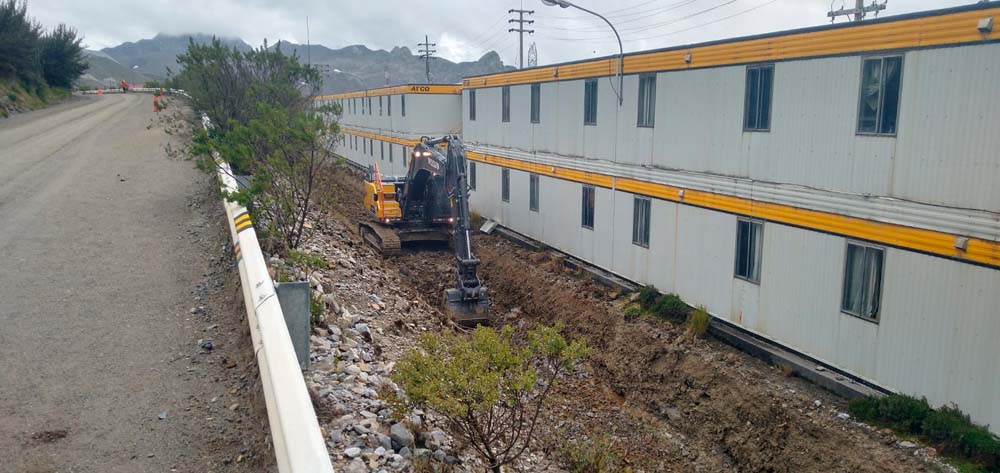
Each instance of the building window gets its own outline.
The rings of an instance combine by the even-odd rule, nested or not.
[[[391,95],[387,97],[387,116],[392,116],[392,105],[391,107],[392,101]]]
[[[380,159],[383,160],[385,159],[385,151],[384,142],[382,141],[380,141]]]
[[[865,59],[862,65],[858,123],[858,133],[896,135],[900,95],[902,60],[901,56],[886,57]]]
[[[388,145],[389,151],[389,162],[392,163],[394,158],[394,153],[392,144],[391,143]]]
[[[469,90],[469,121],[476,121],[476,90]]]
[[[368,100],[368,105],[367,103],[368,109],[368,113],[369,115],[373,115],[373,102],[372,97],[369,96],[367,102]]]
[[[381,96],[379,96],[379,116],[382,116],[383,112],[383,97]]]
[[[363,139],[362,140],[362,146],[363,154],[367,154],[367,141]]]
[[[355,114],[356,112],[356,98],[352,98],[350,104],[350,110],[351,114]]]
[[[884,250],[880,248],[849,242],[847,247],[841,310],[846,313],[871,320],[877,320],[879,315],[884,255]]]
[[[509,169],[503,168],[501,175],[501,199],[505,202],[509,202],[510,188],[509,173]]]
[[[594,226],[594,221],[596,189],[592,186],[582,186],[582,210],[581,223],[582,227],[593,230]]]
[[[406,106],[405,95],[401,95],[401,116],[404,117],[406,116]],[[405,152],[404,155],[405,157]]]
[[[404,146],[402,148],[402,164],[405,168],[407,165],[407,160],[408,152],[407,148]]]
[[[502,86],[502,102],[501,106],[502,110],[502,122],[510,122],[510,86]]]
[[[759,284],[762,253],[763,222],[739,219],[737,223],[735,277]]]
[[[640,127],[654,127],[655,110],[656,75],[644,75],[639,77],[638,112],[638,118],[637,125]]]
[[[530,119],[531,123],[540,123],[540,84],[534,83],[536,84],[531,84],[530,93]]]
[[[469,160],[469,186],[471,190],[476,190],[476,176],[477,175],[476,168],[476,163]]]
[[[535,174],[530,174],[529,179],[529,210],[537,212],[539,209],[539,176]]]
[[[650,226],[650,217],[651,203],[650,199],[636,196],[634,202],[632,243],[636,245],[649,248]]]
[[[374,157],[374,143],[373,139],[369,139],[369,145],[368,143],[369,148],[369,152],[370,156]]]
[[[598,79],[589,79],[585,81],[584,88],[584,125],[596,125],[597,121]]]
[[[747,67],[746,74],[744,129],[748,131],[770,131],[770,116],[774,65],[762,65]]]

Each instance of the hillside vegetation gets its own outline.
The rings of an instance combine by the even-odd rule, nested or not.
[[[68,95],[70,87],[87,67],[82,57],[81,38],[74,28],[61,24],[49,31],[45,31],[37,21],[27,15],[27,2],[22,0],[0,0],[0,94],[0,117],[7,117],[12,113],[39,108]]]

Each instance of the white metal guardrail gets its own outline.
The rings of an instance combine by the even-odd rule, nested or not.
[[[245,307],[261,378],[278,470],[282,473],[332,473],[333,469],[317,418],[300,369],[272,280],[269,274],[247,208],[226,199],[224,203],[233,241],[244,295]],[[220,162],[218,174],[223,191],[237,191],[237,183],[228,164]],[[210,126],[208,119],[203,117],[203,126]]]

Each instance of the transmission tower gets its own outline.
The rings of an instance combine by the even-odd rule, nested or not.
[[[872,12],[877,18],[879,11],[886,9],[887,0],[880,4],[873,0],[871,5],[865,6],[864,4],[864,0],[855,0],[855,8],[851,9],[846,9],[842,7],[838,10],[832,10],[832,4],[830,10],[827,15],[831,20],[832,24],[838,16],[849,15],[854,15],[853,21],[862,21],[868,13]]]
[[[509,28],[508,32],[519,32],[519,68],[524,68],[524,62],[523,34],[526,33],[533,34],[535,30],[529,30],[524,28],[526,24],[529,25],[534,23],[534,20],[525,20],[524,15],[534,15],[534,10],[510,9],[509,14],[518,13],[518,19],[510,19],[508,23],[518,23],[518,28]]]
[[[537,57],[537,50],[536,45],[533,41],[529,47],[527,59],[527,63],[528,67],[533,67],[537,66],[538,62]]]
[[[430,84],[430,77],[431,77],[429,64],[430,62],[431,55],[437,52],[432,47],[436,46],[436,43],[429,43],[428,35],[425,35],[425,41],[422,43],[418,43],[418,46],[422,48],[417,51],[421,53],[425,60],[425,67],[426,83]]]

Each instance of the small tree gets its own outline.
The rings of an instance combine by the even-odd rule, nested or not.
[[[0,0],[0,78],[18,78],[30,83],[40,82],[41,77],[38,71],[38,45],[42,32],[42,27],[32,18],[27,15],[27,2],[19,0]]]
[[[526,344],[516,345],[513,340],[514,329],[507,325],[499,331],[480,325],[469,338],[460,334],[426,335],[421,338],[418,348],[407,353],[398,364],[392,378],[404,393],[403,397],[390,397],[390,403],[398,414],[416,408],[426,409],[443,417],[450,432],[472,447],[495,473],[501,472],[501,467],[512,462],[522,454],[531,442],[537,421],[552,387],[561,373],[573,368],[587,351],[584,341],[568,343],[560,334],[561,327],[538,326],[530,332]]]
[[[254,220],[266,226],[268,235],[277,239],[285,251],[297,248],[305,236],[306,222],[315,199],[317,176],[322,168],[334,162],[332,151],[324,146],[323,137],[329,133],[337,134],[336,122],[328,126],[320,117],[304,112],[297,112],[260,102],[257,112],[258,116],[245,125],[232,120],[229,133],[216,134],[200,131],[195,134],[194,151],[200,155],[199,167],[207,171],[216,172],[216,163],[211,152],[216,150],[223,161],[252,176],[248,186],[228,195],[228,199],[248,207]]]
[[[70,88],[73,82],[81,76],[88,66],[82,55],[81,39],[76,30],[63,24],[59,24],[54,30],[44,35],[39,43],[39,55],[42,74],[48,85],[55,87]]]

